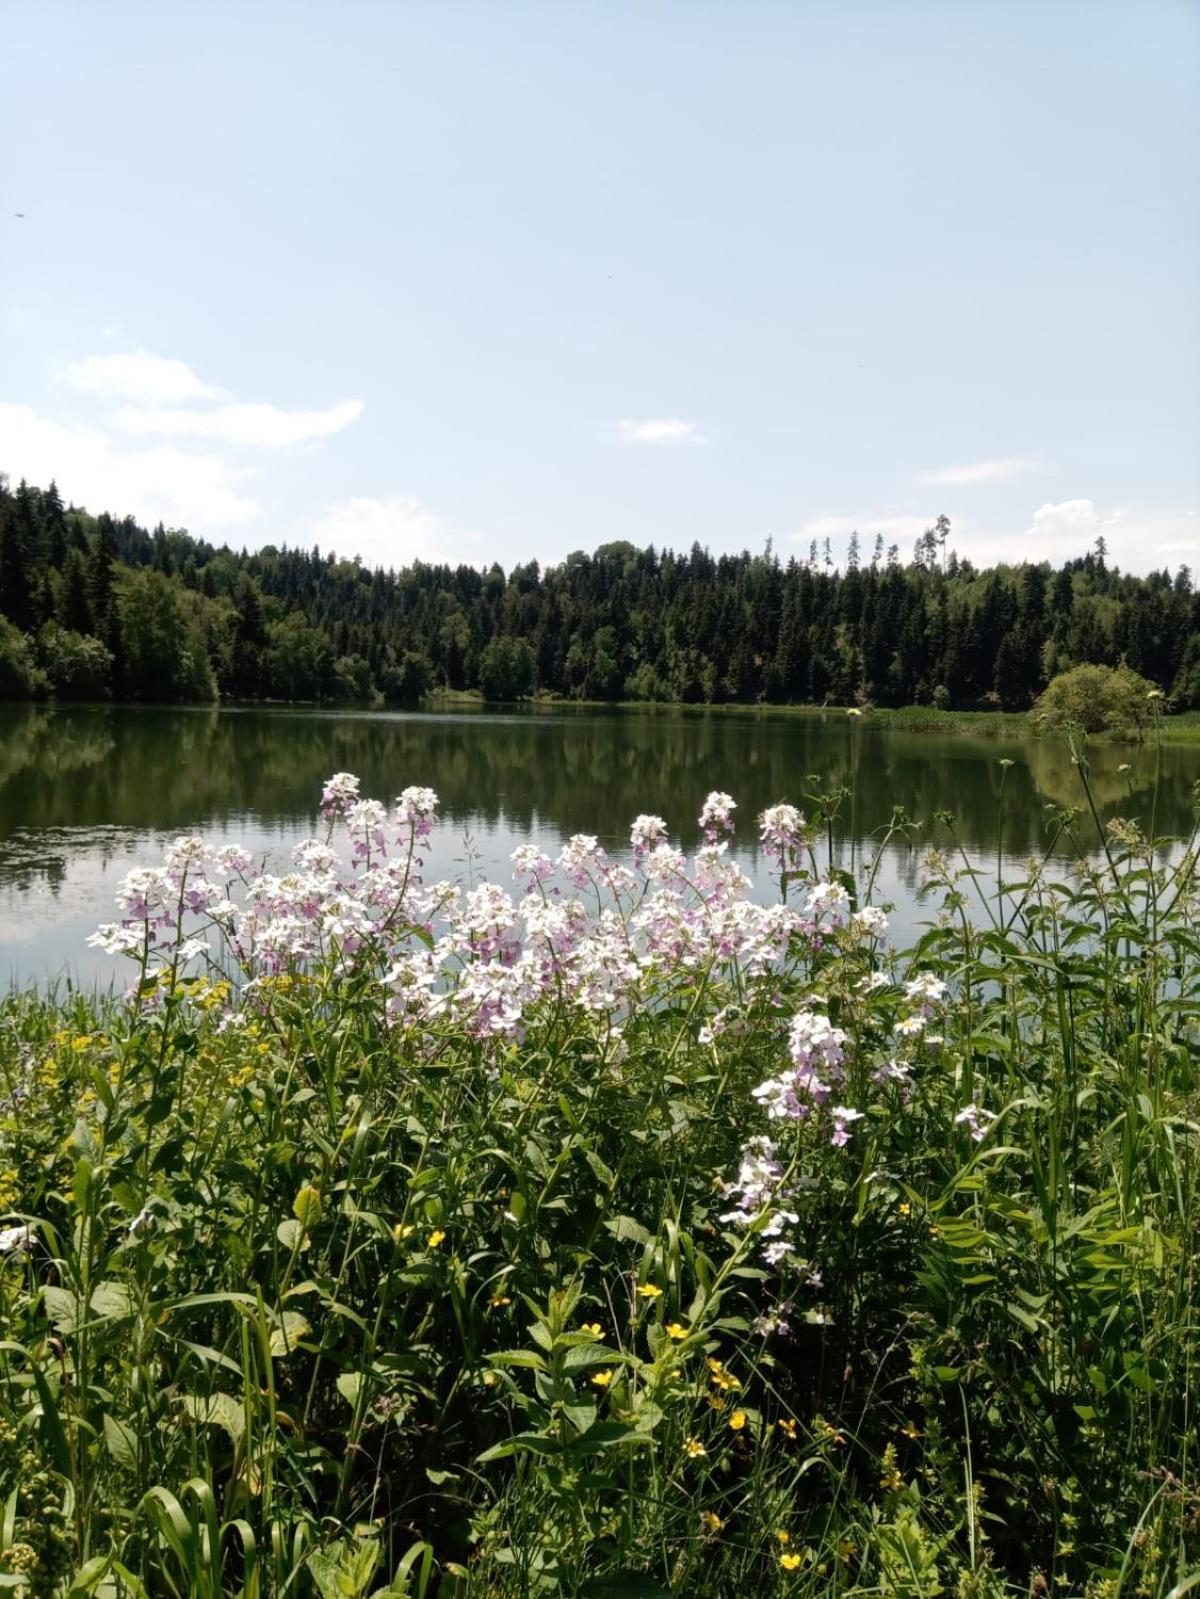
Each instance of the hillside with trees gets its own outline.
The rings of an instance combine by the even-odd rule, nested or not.
[[[1055,569],[1046,563],[978,569],[952,551],[947,519],[937,519],[906,559],[876,536],[869,552],[855,535],[841,568],[827,546],[784,561],[772,552],[713,555],[696,544],[686,554],[614,542],[542,570],[535,561],[504,570],[419,563],[389,572],[329,554],[269,545],[251,553],[66,505],[53,482],[45,489],[0,480],[0,698],[177,702],[236,700],[409,703],[435,690],[479,690],[489,700],[517,699],[539,692],[575,699],[610,701],[927,704],[950,709],[1028,709],[1054,675],[1080,664],[1125,665],[1163,688],[1177,710],[1200,707],[1200,600],[1187,567],[1136,577],[1109,566],[1103,544]]]

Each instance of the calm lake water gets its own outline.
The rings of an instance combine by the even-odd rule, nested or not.
[[[740,804],[742,865],[770,893],[754,847],[754,817],[780,798],[800,804],[812,780],[854,786],[838,845],[847,866],[897,804],[923,823],[919,847],[892,850],[880,886],[899,905],[895,922],[909,929],[931,914],[914,899],[923,848],[947,838],[933,814],[954,811],[960,835],[983,869],[993,868],[1000,830],[1007,858],[1044,850],[1046,806],[1083,803],[1078,778],[1061,743],[877,731],[838,712],[824,717],[749,711],[570,711],[404,713],[285,710],[0,707],[0,982],[42,980],[63,974],[108,986],[116,964],[87,949],[84,940],[99,921],[114,919],[113,894],[131,865],[156,863],[166,842],[182,831],[241,843],[278,866],[294,843],[318,830],[316,807],[322,781],[336,769],[358,773],[365,795],[389,800],[407,784],[429,784],[442,796],[442,814],[426,877],[510,877],[509,852],[532,838],[552,851],[573,832],[593,832],[613,851],[626,851],[630,821],[642,810],[661,814],[687,848],[697,843],[696,815],[707,791],[725,788]],[[1155,752],[1097,745],[1091,752],[1093,785],[1105,812],[1149,816]],[[1167,747],[1158,810],[1159,834],[1183,834],[1191,822],[1191,785],[1200,777],[1200,748]],[[1001,820],[1001,759],[1010,759]]]

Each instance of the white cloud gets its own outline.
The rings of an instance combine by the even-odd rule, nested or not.
[[[112,420],[124,431],[133,435],[184,436],[213,439],[238,445],[276,448],[335,433],[354,422],[364,409],[362,400],[349,400],[322,411],[288,411],[266,403],[233,403],[208,411],[162,407],[122,406]]]
[[[141,350],[110,355],[96,355],[68,365],[63,372],[64,380],[76,389],[108,398],[126,399],[151,405],[167,405],[195,399],[220,399],[221,391],[202,382],[187,364],[179,360],[160,357]]]
[[[357,555],[369,567],[398,568],[419,560],[427,563],[480,564],[482,559],[477,539],[423,506],[415,496],[395,495],[384,498],[354,497],[334,505],[309,528],[306,540],[347,559]]]
[[[1006,457],[957,466],[947,467],[917,474],[914,481],[931,486],[966,486],[1003,481],[1025,472],[1036,469],[1039,463],[1031,458],[1017,457]]]
[[[1054,503],[1046,503],[1034,512],[1030,527],[1026,531],[1026,536],[1035,539],[1039,545],[1051,545],[1067,539],[1080,546],[1079,553],[1083,553],[1087,546],[1093,542],[1099,531],[1101,520],[1100,514],[1093,500],[1081,498]],[[1040,559],[1040,553],[1033,558]]]
[[[258,503],[240,490],[244,475],[218,456],[187,452],[168,446],[123,451],[107,434],[92,428],[60,423],[38,415],[29,406],[0,403],[0,470],[44,487],[54,477],[65,499],[85,505],[94,512],[108,510],[117,515],[131,514],[143,523],[185,526],[198,533],[245,524],[259,513]]]
[[[1034,512],[1029,527],[1023,531],[996,529],[974,533],[954,543],[959,553],[980,567],[997,562],[1049,561],[1056,564],[1088,554],[1101,534],[1105,538],[1109,563],[1125,570],[1144,573],[1152,569],[1200,563],[1200,515],[1195,508],[1128,506],[1105,511],[1093,499],[1079,499],[1043,505]]]
[[[624,442],[659,444],[701,443],[705,441],[696,424],[676,418],[638,420],[622,419],[617,424],[618,435]]]

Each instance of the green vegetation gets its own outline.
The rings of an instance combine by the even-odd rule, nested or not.
[[[1126,666],[1160,687],[1180,711],[1200,707],[1200,603],[1187,568],[1137,578],[1108,567],[1103,546],[1055,571],[1047,564],[979,570],[951,551],[949,523],[939,517],[906,563],[878,538],[868,561],[854,538],[844,571],[835,570],[829,548],[783,562],[771,551],[714,557],[696,545],[685,555],[615,542],[542,571],[535,561],[504,571],[417,564],[398,572],[370,571],[355,561],[269,545],[251,554],[215,547],[185,533],[65,507],[56,488],[7,487],[0,476],[0,696],[158,701],[263,700],[340,702],[417,699],[432,689],[506,700],[540,692],[572,700],[614,702],[918,705],[939,711],[1027,711],[1053,677],[1078,665]]]
[[[331,839],[301,846],[293,878],[256,878],[248,857],[180,839],[161,869],[131,873],[103,947],[126,953],[134,980],[126,1000],[13,995],[0,1016],[4,1100],[0,1256],[0,1574],[28,1595],[333,1595],[816,1596],[1184,1598],[1200,1558],[1196,1417],[1200,976],[1196,837],[1170,851],[1130,818],[1100,827],[1085,751],[1077,746],[1080,811],[1056,811],[1050,834],[1073,858],[996,868],[1003,889],[984,898],[945,813],[924,868],[930,927],[913,949],[890,950],[870,859],[854,883],[833,866],[848,797],[838,787],[762,813],[760,846],[778,865],[782,904],[756,908],[719,846],[733,827],[729,796],[711,794],[700,817],[707,843],[685,863],[654,816],[636,819],[630,874],[581,836],[553,864],[530,846],[516,862],[524,894],[422,887],[415,869],[437,796],[412,788],[386,813],[342,773],[325,788]],[[898,812],[876,837],[879,855],[911,826]]]
[[[1036,710],[1038,718],[1053,728],[1076,727],[1087,733],[1107,732],[1142,738],[1153,720],[1154,702],[1162,697],[1154,685],[1125,667],[1113,668],[1083,664],[1053,679],[1038,700]]]

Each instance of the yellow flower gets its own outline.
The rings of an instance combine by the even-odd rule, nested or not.
[[[899,1204],[899,1214],[903,1216],[909,1216],[911,1213],[911,1204],[906,1201]]]
[[[728,1425],[731,1430],[735,1431],[740,1431],[745,1428],[747,1421],[747,1415],[745,1411],[740,1409],[735,1411],[729,1418]]]
[[[650,1300],[655,1299],[661,1296],[663,1292],[660,1286],[650,1283],[638,1285],[636,1292],[639,1297]]]
[[[714,1534],[720,1531],[724,1524],[721,1518],[713,1512],[707,1510],[700,1513],[701,1526],[706,1532]]]
[[[680,1323],[676,1321],[668,1324],[665,1330],[670,1338],[677,1340],[684,1340],[688,1335],[688,1330]]]
[[[499,1308],[511,1303],[511,1297],[503,1294],[497,1293],[490,1298],[489,1303],[492,1308]]]
[[[493,1386],[497,1383],[498,1379],[497,1373],[489,1370],[483,1374],[482,1380],[485,1386]]]
[[[921,1434],[920,1430],[912,1420],[907,1420],[902,1430],[903,1434],[909,1438],[914,1440],[920,1438]]]
[[[788,1552],[781,1555],[779,1563],[783,1570],[790,1572],[795,1571],[803,1562],[803,1556],[797,1553],[792,1552]]]
[[[790,1441],[795,1441],[797,1436],[797,1423],[792,1418],[784,1418],[779,1420],[778,1425],[780,1429]]]
[[[431,1249],[435,1249],[440,1246],[446,1236],[445,1232],[440,1229],[436,1229],[428,1235],[427,1246]]]
[[[688,1438],[684,1443],[683,1447],[685,1454],[692,1458],[698,1458],[706,1456],[707,1451],[704,1445],[698,1440],[694,1438]]]
[[[708,1362],[711,1374],[710,1379],[712,1384],[724,1392],[735,1391],[741,1387],[740,1381],[725,1369],[720,1362],[715,1361],[710,1358]]]
[[[599,1388],[607,1388],[613,1380],[614,1373],[610,1370],[605,1370],[594,1373],[590,1379],[593,1385]]]
[[[790,1533],[785,1529],[777,1529],[776,1536],[781,1545],[787,1545],[790,1541]]]
[[[413,1224],[406,1224],[396,1223],[393,1228],[393,1238],[398,1243],[402,1242],[406,1239],[414,1232],[415,1228]]]
[[[708,1404],[714,1411],[723,1412],[726,1407],[726,1401],[718,1395],[714,1394],[706,1395]]]
[[[583,1324],[582,1331],[590,1334],[595,1337],[600,1338],[604,1336],[603,1329],[600,1323],[591,1323]]]

